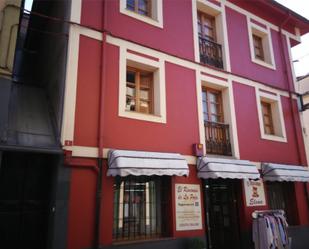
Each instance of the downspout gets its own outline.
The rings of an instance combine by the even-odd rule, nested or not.
[[[297,149],[297,154],[299,163],[303,163],[301,158],[300,143],[297,132],[296,119],[295,109],[293,107],[293,97],[292,93],[294,92],[291,86],[293,83],[293,79],[292,81],[291,76],[288,72],[290,65],[288,62],[289,61],[286,57],[286,54],[284,49],[283,40],[283,35],[282,30],[283,26],[287,23],[291,16],[289,11],[287,14],[287,18],[283,21],[279,27],[280,35],[280,48],[282,52],[281,55],[285,68],[284,67],[284,72],[286,79],[289,94],[290,106],[291,111],[293,120],[293,128],[296,139]]]
[[[101,225],[100,227],[101,221],[101,209],[102,201],[103,169],[103,135],[104,113],[104,103],[105,99],[104,94],[105,94],[106,70],[106,58],[105,54],[106,50],[106,34],[105,30],[106,20],[106,0],[102,0],[103,15],[102,22],[102,35],[101,58],[101,62],[100,69],[101,67],[100,80],[99,105],[99,110],[98,133],[98,170],[99,170],[98,174],[96,190],[96,195],[95,218],[94,242],[94,248],[99,249],[100,247],[100,243]]]
[[[285,68],[284,72],[286,77],[289,94],[290,103],[290,107],[292,115],[293,121],[293,128],[296,139],[297,151],[298,156],[298,160],[300,164],[303,164],[300,147],[300,143],[297,131],[296,117],[295,110],[293,107],[293,98],[292,92],[296,92],[296,88],[295,91],[293,91],[291,85],[293,82],[292,78],[291,80],[291,76],[288,72],[289,67],[290,69],[290,65],[288,64],[288,60],[284,49],[283,42],[283,36],[282,29],[283,27],[291,17],[290,11],[289,13],[288,11],[286,19],[283,21],[279,27],[280,35],[280,46],[282,53],[281,52],[282,59],[284,62]],[[306,197],[305,197],[307,200],[308,208],[309,210],[309,195],[306,183],[304,183],[304,190]]]

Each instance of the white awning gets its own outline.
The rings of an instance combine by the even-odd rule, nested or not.
[[[308,167],[307,167],[292,165],[277,164],[271,163],[263,163],[262,166],[262,172],[263,180],[266,181],[288,181],[309,182],[309,172]]]
[[[228,159],[218,158],[201,157],[198,160],[197,166],[198,170],[198,177],[205,179],[211,178],[214,179],[219,178],[242,179],[256,179],[260,178],[259,172],[256,166],[252,162],[245,160]]]
[[[156,175],[160,176],[164,175],[173,176],[171,175],[182,176],[189,176],[189,170],[188,165],[186,159],[182,155],[174,153],[165,153],[151,152],[139,151],[117,150],[110,150],[108,153],[108,167],[107,176],[124,176],[133,175],[137,176],[144,175],[148,176],[152,175]]]

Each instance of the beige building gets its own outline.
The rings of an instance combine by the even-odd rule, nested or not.
[[[10,76],[13,70],[14,57],[16,44],[16,40],[18,32],[19,19],[20,13],[20,8],[21,1],[17,0],[5,0],[0,2],[0,73]]]
[[[305,144],[307,161],[308,165],[309,163],[309,109],[306,110],[300,113],[300,114],[302,121],[303,133]],[[304,94],[303,98],[303,102],[305,103],[309,103],[309,74],[305,75],[307,76],[299,77],[298,80],[299,93]]]

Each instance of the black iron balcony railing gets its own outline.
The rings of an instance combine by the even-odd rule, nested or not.
[[[199,38],[200,60],[201,63],[207,64],[223,69],[222,50],[222,49],[221,45],[207,39],[200,37]]]
[[[218,123],[214,122],[204,121],[205,132],[206,148],[206,152],[210,154],[213,154],[230,156],[232,155],[231,148],[229,129],[229,125],[227,124]]]

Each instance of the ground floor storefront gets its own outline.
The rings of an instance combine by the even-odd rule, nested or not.
[[[272,181],[257,179],[256,175],[260,178],[261,172],[251,162],[239,160],[220,161],[212,159],[203,163],[199,166],[187,164],[180,155],[159,153],[128,154],[124,151],[102,160],[102,173],[98,165],[99,160],[94,158],[72,158],[66,162],[71,169],[71,180],[68,223],[68,249],[105,248],[158,248],[162,247],[171,248],[212,248],[216,249],[231,248],[255,248],[252,239],[252,213],[257,210],[281,209],[285,211],[293,243],[293,248],[307,248],[299,242],[304,235],[308,236],[309,217],[308,198],[305,182],[287,181]],[[217,168],[216,173],[212,168]]]
[[[62,249],[66,248],[67,235],[67,218],[70,178],[70,174],[69,169],[64,167],[61,154],[53,154],[44,152],[32,151],[18,151],[0,151],[0,248],[3,249]]]

